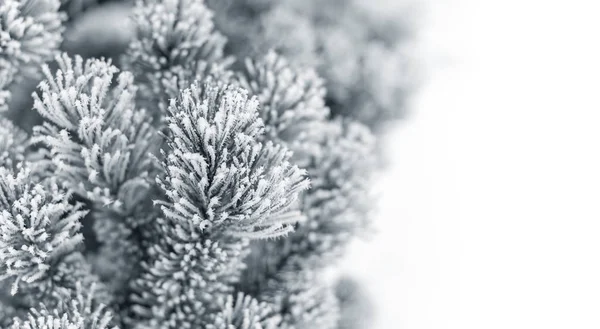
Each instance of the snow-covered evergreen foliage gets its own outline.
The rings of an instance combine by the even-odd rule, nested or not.
[[[70,202],[71,194],[58,186],[54,179],[38,182],[32,173],[29,163],[21,163],[16,171],[6,167],[0,167],[0,204],[2,211],[0,218],[0,280],[10,284],[10,294],[14,296],[15,305],[22,307],[35,307],[39,303],[51,309],[70,299],[78,286],[89,289],[98,279],[92,272],[90,267],[79,248],[83,239],[80,229],[82,219],[87,213],[82,204]],[[99,295],[103,301],[108,301],[110,297],[106,295]]]
[[[404,92],[402,65],[395,61],[397,43],[386,26],[376,24],[371,16],[360,14],[354,2],[245,0],[239,1],[163,0],[110,1],[100,0],[0,0],[0,203],[0,328],[111,329],[115,328],[302,329],[348,329],[350,301],[326,275],[352,239],[369,231],[372,208],[370,182],[377,165],[377,138],[370,129],[377,126],[399,107],[396,97]]]

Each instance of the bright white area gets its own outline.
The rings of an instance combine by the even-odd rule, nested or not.
[[[371,243],[355,245],[345,267],[359,277],[368,288],[377,307],[378,317],[373,329],[459,328],[463,329],[600,328],[600,2],[591,0],[547,1],[522,0],[424,0],[425,12],[418,54],[428,69],[426,81],[413,103],[412,114],[392,135],[390,149],[393,166],[382,182],[381,217],[378,223],[380,234]]]

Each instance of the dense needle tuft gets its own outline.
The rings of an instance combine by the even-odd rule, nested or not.
[[[180,99],[172,101],[169,110],[168,126],[170,131],[165,166],[167,177],[160,184],[173,204],[163,207],[166,216],[174,221],[187,220],[199,232],[222,231],[227,234],[243,237],[258,238],[274,237],[289,232],[295,217],[287,211],[296,200],[299,192],[308,187],[308,181],[304,178],[305,172],[290,163],[291,153],[284,147],[269,142],[263,143],[258,141],[264,130],[263,122],[258,116],[258,101],[254,98],[249,99],[245,90],[210,82],[202,86],[195,84],[182,92]]]

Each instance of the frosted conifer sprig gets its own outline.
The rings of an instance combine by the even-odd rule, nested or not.
[[[257,96],[261,105],[260,113],[266,128],[266,135],[271,139],[279,139],[291,142],[300,131],[310,129],[310,124],[319,121],[325,120],[329,115],[329,110],[325,105],[324,99],[326,92],[323,81],[313,69],[304,69],[290,65],[286,59],[272,50],[258,60],[247,59],[243,70],[237,75],[237,79],[242,87],[246,89],[253,95]]]
[[[135,100],[136,89],[133,85],[133,77],[129,72],[123,72],[116,77],[116,85],[112,82],[119,70],[108,61],[94,59],[85,61],[78,55],[73,59],[64,54],[55,58],[60,69],[53,75],[46,66],[44,72],[46,79],[39,84],[40,94],[34,94],[34,107],[47,121],[34,129],[34,141],[43,143],[49,147],[57,173],[64,183],[82,196],[100,204],[113,204],[113,208],[126,212],[131,212],[130,207],[137,205],[144,196],[141,192],[148,189],[149,172],[155,168],[149,154],[153,149],[156,136],[146,112],[135,108]]]
[[[0,3],[0,59],[5,61],[14,68],[27,75],[35,74],[43,63],[51,59],[55,55],[62,40],[62,22],[67,18],[63,13],[59,12],[60,0],[5,0]]]
[[[72,205],[68,203],[69,195],[59,189],[57,185],[51,185],[49,190],[41,185],[34,184],[30,176],[30,169],[26,167],[15,173],[4,167],[0,167],[0,204],[2,211],[0,215],[0,255],[1,265],[0,280],[10,279],[12,283],[11,293],[15,295],[21,282],[31,283],[41,279],[47,274],[52,264],[62,257],[74,251],[83,238],[79,232],[80,224],[79,220],[88,212],[81,209],[81,205]]]
[[[81,204],[70,204],[68,193],[58,187],[55,183],[47,182],[45,186],[35,183],[27,164],[14,173],[11,169],[0,167],[0,207],[2,211],[0,215],[0,280],[11,284],[11,292],[19,301],[19,305],[37,306],[39,302],[51,307],[60,304],[61,300],[68,299],[74,294],[76,285],[81,284],[87,289],[96,279],[79,250],[83,237],[79,230],[81,225],[80,221],[87,212],[81,208]],[[108,297],[102,294],[98,297],[106,301]]]
[[[263,131],[263,124],[258,116],[257,99],[249,99],[244,90],[210,81],[203,86],[195,84],[183,91],[177,100],[172,100],[169,110],[168,125],[169,134],[164,154],[165,178],[158,180],[166,196],[166,201],[159,201],[164,216],[156,221],[157,242],[149,250],[150,261],[144,264],[144,273],[140,279],[135,281],[135,293],[131,298],[135,304],[132,322],[140,322],[153,328],[191,328],[211,323],[211,316],[222,308],[216,302],[232,292],[232,284],[236,282],[243,267],[242,259],[247,253],[247,238],[265,238],[279,236],[292,230],[291,223],[298,220],[297,214],[288,212],[291,204],[296,201],[298,193],[309,185],[303,171],[289,163],[290,154],[285,148],[269,143],[262,145],[258,140]]]
[[[258,116],[258,103],[256,99],[248,99],[246,90],[210,83],[202,87],[196,84],[183,91],[180,98],[171,102],[168,126],[171,133],[165,165],[167,177],[161,184],[172,204],[162,207],[166,217],[178,223],[185,222],[199,232],[222,231],[227,234],[245,237],[273,237],[289,232],[290,215],[287,208],[297,199],[298,193],[308,187],[304,171],[288,162],[291,154],[287,149],[269,142],[264,144],[257,142],[264,130],[262,121]]]
[[[133,85],[133,76],[127,72],[121,72],[108,61],[93,59],[85,61],[77,55],[74,59],[64,54],[56,58],[59,68],[53,76],[46,66],[44,72],[46,79],[40,83],[40,94],[34,94],[34,107],[47,121],[41,126],[35,127],[33,140],[46,146],[50,151],[50,160],[55,169],[49,173],[57,176],[63,184],[93,204],[94,226],[98,240],[102,243],[100,253],[101,257],[94,262],[103,277],[112,282],[114,290],[123,293],[123,288],[137,263],[133,260],[139,259],[140,250],[138,229],[153,218],[150,193],[153,187],[150,177],[156,174],[157,168],[150,156],[156,146],[157,135],[151,124],[151,119],[144,110],[136,110],[135,101],[136,89]]]
[[[158,114],[165,115],[170,99],[177,97],[180,90],[187,88],[194,80],[201,80],[211,75],[224,77],[231,60],[224,57],[223,50],[226,40],[214,27],[212,19],[214,13],[205,6],[203,1],[193,0],[136,0],[133,17],[136,34],[122,60],[124,68],[133,72],[140,86],[140,98],[149,109],[158,110]]]

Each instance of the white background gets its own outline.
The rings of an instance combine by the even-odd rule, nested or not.
[[[600,328],[600,3],[594,0],[546,1],[520,0],[432,0],[423,2],[425,13],[419,38],[418,56],[427,69],[426,81],[413,101],[411,114],[390,137],[390,151],[393,164],[382,185],[380,233],[372,242],[355,244],[344,267],[362,280],[377,307],[378,317],[374,329],[458,328],[462,329],[523,328]]]

